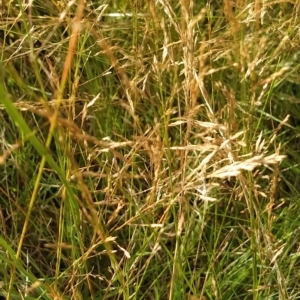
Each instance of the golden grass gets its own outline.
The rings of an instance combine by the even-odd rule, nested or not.
[[[281,261],[284,250],[285,235],[275,237],[274,231],[280,228],[279,184],[282,179],[281,164],[285,157],[286,144],[281,132],[294,129],[277,98],[280,86],[288,86],[292,80],[297,80],[297,5],[291,2],[230,1],[202,3],[186,0],[179,1],[160,0],[156,1],[122,2],[106,1],[101,4],[89,1],[31,2],[23,9],[9,2],[4,2],[0,39],[5,91],[20,114],[11,121],[12,114],[5,103],[1,104],[2,152],[0,161],[7,175],[0,187],[3,205],[1,237],[9,243],[16,260],[11,264],[2,256],[8,275],[1,283],[2,295],[12,299],[14,295],[40,295],[41,299],[208,299],[288,299],[295,299],[298,292],[290,290],[288,266]],[[46,153],[42,158],[33,151],[28,134],[19,126],[22,117],[44,146],[45,152],[54,158],[71,188],[72,193],[48,164]],[[15,261],[25,265],[26,254],[30,257],[27,271],[33,276],[25,289],[23,270]]]

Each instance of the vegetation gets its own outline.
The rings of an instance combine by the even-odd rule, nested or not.
[[[299,229],[300,225],[299,178],[299,140],[300,94],[299,5],[292,1],[197,1],[183,0],[115,1],[111,0],[95,1],[39,1],[2,0],[0,35],[1,56],[0,105],[1,175],[0,188],[0,295],[7,299],[137,299],[193,299],[255,299],[299,299]]]

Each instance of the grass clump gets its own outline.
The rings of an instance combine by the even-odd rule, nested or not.
[[[259,2],[239,1],[235,3],[226,0],[222,2],[164,1],[77,1],[54,1],[22,3],[18,1],[4,1],[0,25],[1,59],[0,112],[2,177],[0,186],[1,220],[0,243],[0,260],[1,264],[0,295],[8,299],[287,299],[298,299],[298,230],[299,226],[298,183],[298,108],[299,66],[297,5],[290,2]]]

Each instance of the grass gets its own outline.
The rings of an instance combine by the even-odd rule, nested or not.
[[[299,149],[298,145],[299,93],[298,5],[291,2],[230,1],[216,2],[194,1],[52,1],[42,2],[3,1],[0,26],[1,65],[0,76],[1,179],[0,184],[0,297],[8,299],[179,299],[201,300],[216,299],[299,299],[299,280]]]

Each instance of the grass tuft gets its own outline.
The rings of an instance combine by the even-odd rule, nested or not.
[[[290,1],[272,2],[226,1],[220,2],[155,0],[147,1],[63,1],[40,1],[3,1],[0,25],[1,66],[0,73],[0,160],[2,176],[0,183],[0,296],[7,299],[167,299],[171,300],[246,299],[298,299],[299,216],[298,115],[299,89],[298,6]]]

